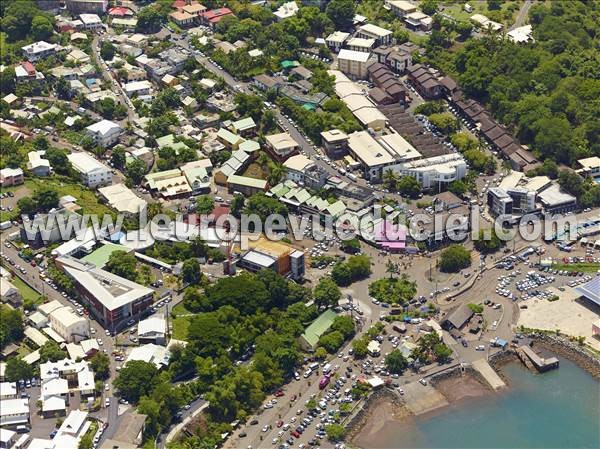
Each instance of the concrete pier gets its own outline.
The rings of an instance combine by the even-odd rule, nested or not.
[[[527,367],[528,365],[527,361],[536,368],[540,372],[544,372],[549,370],[554,369],[559,367],[559,361],[556,357],[542,358],[536,353],[528,345],[523,345],[518,349],[517,353],[519,357]]]
[[[472,363],[473,368],[479,372],[492,389],[498,390],[507,386],[504,382],[486,360],[482,359],[478,359]]]

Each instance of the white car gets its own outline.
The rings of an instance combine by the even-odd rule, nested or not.
[[[109,388],[109,384],[105,384],[105,389],[104,387],[105,391],[109,391],[110,387]]]
[[[110,406],[110,398],[106,398],[105,401],[105,405],[106,407]]]

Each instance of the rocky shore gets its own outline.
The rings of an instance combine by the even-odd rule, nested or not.
[[[544,334],[535,334],[533,341],[533,348],[540,348],[565,358],[573,362],[592,375],[596,379],[600,379],[600,358],[585,347],[564,337]]]

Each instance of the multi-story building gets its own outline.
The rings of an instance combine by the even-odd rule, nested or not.
[[[108,0],[65,0],[65,5],[67,10],[72,13],[75,14],[89,13],[94,14],[103,14],[106,12],[108,4]]]
[[[74,281],[78,294],[87,302],[94,317],[107,329],[114,331],[123,328],[128,320],[139,318],[147,312],[153,301],[153,290],[99,268],[92,264],[67,256],[56,258],[56,265],[68,275]]]
[[[513,200],[503,188],[493,187],[488,190],[488,199],[487,201],[490,214],[497,216],[502,215],[512,215],[513,211]]]
[[[366,79],[368,75],[367,68],[374,61],[370,59],[370,52],[358,51],[345,49],[341,49],[338,55],[338,67],[340,71],[354,79]]]
[[[109,120],[102,120],[87,127],[86,128],[86,133],[91,136],[95,144],[103,148],[110,147],[117,142],[123,130],[119,125]]]
[[[326,37],[326,43],[329,48],[335,52],[339,52],[348,38],[349,38],[350,34],[345,32],[340,31],[336,31]]]
[[[331,130],[322,132],[321,135],[322,140],[322,144],[326,151],[329,156],[334,159],[338,159],[342,157],[347,154],[347,150],[348,136],[343,132],[337,129],[333,129]]]
[[[88,321],[84,318],[75,314],[73,310],[69,307],[62,307],[55,310],[49,314],[50,327],[55,331],[67,342],[77,342],[89,338],[90,334],[89,325]]]
[[[23,184],[24,180],[24,174],[22,169],[18,168],[7,168],[0,169],[0,186],[5,187],[13,186]]]
[[[383,45],[387,45],[391,43],[392,39],[393,32],[389,30],[383,28],[372,24],[366,24],[359,27],[356,34],[356,37],[364,38],[369,39],[375,39],[376,43],[376,46]]]
[[[98,161],[88,154],[83,152],[72,153],[67,156],[74,169],[80,173],[82,178],[82,182],[87,186],[91,188],[95,188],[99,186],[107,185],[112,183],[112,173],[111,169]]]
[[[30,62],[34,62],[52,55],[56,53],[58,46],[55,44],[51,44],[44,41],[39,41],[22,47],[22,51],[25,58]]]
[[[327,178],[327,173],[323,170],[310,159],[303,155],[299,154],[291,157],[285,161],[283,165],[287,169],[286,178],[304,186],[311,188],[319,188],[323,186]]]

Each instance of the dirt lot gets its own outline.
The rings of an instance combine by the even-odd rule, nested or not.
[[[584,299],[577,299],[579,295],[570,288],[566,288],[564,292],[556,290],[556,294],[561,298],[557,301],[551,302],[544,300],[528,300],[523,302],[529,307],[521,310],[518,325],[530,328],[549,330],[558,330],[565,334],[577,337],[584,336],[587,343],[595,349],[600,351],[600,340],[592,338],[592,323],[596,321],[600,315],[600,307]]]

